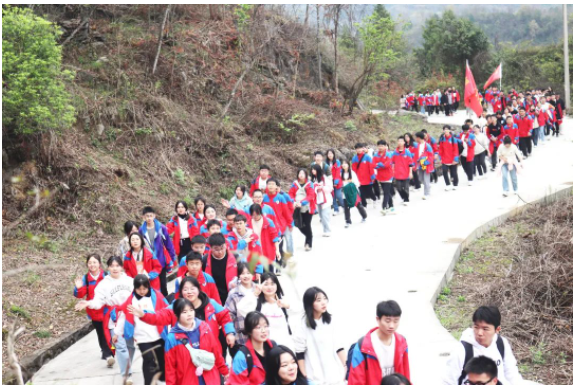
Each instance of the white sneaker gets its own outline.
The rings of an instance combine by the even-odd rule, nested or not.
[[[113,356],[109,356],[106,360],[107,366],[108,368],[112,368],[115,363],[115,360]]]
[[[408,202],[404,201],[403,204],[404,206],[408,206]]]
[[[510,192],[503,192],[503,197],[508,197],[509,193]]]
[[[452,190],[455,191],[457,190],[457,186],[452,186]]]
[[[310,251],[311,249],[311,248],[307,243],[305,246],[305,251]]]
[[[515,191],[514,190],[513,195],[517,196],[515,195],[518,195],[518,193],[519,192]]]
[[[131,375],[126,379],[125,385],[133,385],[133,381]]]
[[[448,191],[446,192],[450,191],[450,186],[446,186],[445,189],[445,191]]]
[[[473,181],[468,181],[468,186],[472,186],[473,184],[472,185]]]
[[[423,197],[422,195],[422,198],[423,200],[427,200],[428,198],[428,197],[424,195]]]
[[[387,213],[387,210],[383,209],[381,209],[381,213],[384,217]]]
[[[349,228],[351,225],[352,224],[346,223],[345,226],[345,228]]]
[[[392,207],[388,209],[387,214],[394,215],[396,214],[395,209],[396,208]]]
[[[325,237],[329,237],[332,235],[329,233],[323,233],[323,235],[321,236]]]

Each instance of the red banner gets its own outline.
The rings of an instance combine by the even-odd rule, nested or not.
[[[464,98],[465,106],[471,109],[476,113],[477,117],[481,116],[483,110],[481,104],[480,99],[473,75],[469,67],[468,63],[466,63],[465,89],[465,94]]]

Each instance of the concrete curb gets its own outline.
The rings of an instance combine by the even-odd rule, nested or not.
[[[568,197],[573,195],[573,187],[571,184],[569,187],[560,189],[556,191],[541,197],[529,203],[525,203],[510,210],[478,227],[471,233],[457,246],[450,264],[430,302],[434,306],[438,296],[443,288],[450,282],[456,264],[460,258],[462,251],[483,235],[487,231],[491,228],[502,225],[508,218],[522,214],[527,209],[529,205],[542,204],[548,204],[563,198]]]

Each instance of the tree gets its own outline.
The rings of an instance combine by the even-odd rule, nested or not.
[[[380,76],[385,77],[384,71],[398,58],[399,52],[398,48],[401,41],[401,33],[395,30],[395,24],[390,16],[382,16],[375,13],[366,18],[357,26],[360,37],[363,44],[363,52],[362,56],[363,66],[361,72],[354,81],[350,89],[346,95],[346,104],[351,115],[360,95],[366,86],[372,81],[378,72]]]
[[[466,60],[469,60],[472,66],[476,59],[485,56],[489,51],[489,42],[485,33],[476,25],[467,19],[457,17],[452,10],[446,10],[441,17],[433,16],[426,21],[423,33],[424,42],[423,47],[415,51],[418,59],[421,75],[426,77],[433,73],[453,74],[463,80]]]
[[[75,120],[75,111],[70,102],[70,96],[65,89],[63,80],[72,76],[71,72],[61,71],[61,47],[57,45],[57,39],[61,34],[55,25],[44,19],[34,15],[29,8],[8,7],[2,9],[2,53],[3,61],[2,70],[3,82],[2,123],[7,129],[18,134],[31,134],[45,131],[62,129],[71,126]]]
[[[332,21],[334,25],[333,43],[334,49],[334,61],[333,84],[334,92],[338,93],[338,31],[339,25],[340,15],[345,6],[341,4],[335,4],[327,7],[327,15]]]
[[[320,10],[321,6],[320,4],[316,4],[316,16],[317,20],[316,43],[317,55],[318,77],[318,83],[319,89],[322,89],[322,72],[321,67],[322,69],[321,63],[320,38]]]

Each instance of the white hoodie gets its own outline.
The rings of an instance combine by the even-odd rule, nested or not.
[[[95,291],[94,298],[88,301],[88,307],[92,309],[100,309],[105,305],[114,306],[123,304],[131,294],[133,290],[133,279],[124,273],[117,279],[115,279],[110,275],[107,276],[96,286]],[[111,320],[108,328],[114,328],[114,324]]]
[[[494,336],[491,345],[487,347],[482,346],[475,340],[473,328],[468,328],[463,333],[460,340],[470,343],[473,348],[473,356],[485,356],[494,360],[498,366],[498,380],[504,385],[512,385],[521,384],[523,380],[518,370],[517,363],[508,340],[502,336],[504,347],[504,363],[496,344],[497,336]],[[443,378],[443,384],[448,385],[458,385],[458,380],[462,372],[465,358],[465,348],[460,342],[454,351],[451,354],[447,362],[446,371]]]

